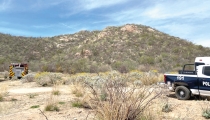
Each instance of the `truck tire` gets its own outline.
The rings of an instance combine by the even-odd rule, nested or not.
[[[190,92],[190,90],[184,86],[178,86],[177,88],[176,86],[175,93],[176,97],[180,100],[187,100],[191,97]]]

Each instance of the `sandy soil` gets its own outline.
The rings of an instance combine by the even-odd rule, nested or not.
[[[70,86],[64,85],[60,86],[55,89],[60,90],[61,94],[57,96],[52,96],[52,90],[56,88],[50,87],[40,87],[34,82],[28,83],[24,83],[24,84],[19,81],[2,81],[0,84],[1,90],[4,86],[7,91],[3,101],[0,104],[0,119],[3,120],[46,120],[46,116],[50,120],[92,120],[94,116],[93,110],[81,108],[76,108],[71,106],[71,101],[75,100],[75,95],[72,94]],[[208,101],[200,100],[193,98],[190,100],[182,101],[176,99],[174,93],[164,92],[164,94],[153,102],[152,106],[148,110],[149,114],[152,114],[155,118],[153,119],[168,120],[203,120],[202,113],[202,109],[209,107],[210,109],[210,104]],[[44,111],[44,107],[51,101],[62,102],[65,104],[58,104],[60,111],[56,112],[57,111],[50,112]],[[161,111],[163,107],[167,102],[171,107],[172,111],[167,113]],[[31,106],[34,106],[39,104],[40,108],[31,108]]]

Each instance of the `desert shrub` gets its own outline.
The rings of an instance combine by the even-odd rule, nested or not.
[[[11,98],[10,101],[17,101],[19,99],[13,98]]]
[[[98,69],[99,72],[104,72],[111,71],[112,70],[111,66],[107,65],[101,65]]]
[[[153,70],[148,72],[142,72],[137,70],[133,70],[126,74],[127,76],[128,81],[134,83],[134,85],[148,85],[157,84],[155,83],[159,82],[163,80],[163,74],[158,73],[158,71],[157,70]]]
[[[53,93],[51,94],[56,95],[60,95],[60,91],[59,90],[55,90],[51,92]]]
[[[33,82],[34,82],[35,78],[35,74],[32,74],[30,73],[26,75],[21,79],[22,83]]]
[[[59,111],[59,107],[55,104],[47,104],[49,105],[45,106],[45,111]]]
[[[91,109],[89,108],[91,108],[89,104],[83,99],[76,99],[71,102],[72,107],[83,108]]]
[[[204,107],[202,106],[201,105],[202,109],[202,116],[206,119],[210,119],[210,111],[209,104],[210,106],[209,101],[204,101],[204,105],[206,105]]]
[[[52,91],[52,95],[60,95],[61,93],[59,89],[59,84],[54,84]]]
[[[112,67],[116,70],[117,70],[121,73],[126,73],[130,71],[131,70],[132,70],[136,69],[137,63],[134,61],[128,60],[124,60],[126,61],[121,62],[123,61],[117,61],[113,63],[112,62]]]
[[[57,105],[57,99],[55,97],[51,96],[50,97],[47,101],[47,103],[44,109],[46,111],[59,111],[59,107]]]
[[[46,72],[40,72],[42,73],[38,73],[35,75],[35,79],[36,83],[42,86],[51,86],[55,84],[57,84],[61,82],[62,82],[61,76],[59,74]]]
[[[4,100],[2,99],[4,99],[2,94],[0,94],[0,102]]]
[[[91,64],[89,69],[91,70],[88,72],[93,73],[98,73],[99,72],[98,67],[99,69],[98,65],[93,63],[94,64]]]
[[[82,102],[81,102],[77,100],[78,101],[73,101],[72,103],[72,107],[82,108],[83,105]]]
[[[84,95],[84,89],[80,86],[74,86],[72,89],[72,94],[75,94],[76,97],[83,97]]]
[[[8,71],[4,71],[4,79],[7,79],[9,76],[9,72]]]
[[[111,65],[114,70],[117,70],[124,64],[120,61],[115,61],[115,62],[111,64]]]
[[[9,72],[7,71],[3,71],[5,72],[0,72],[0,78],[2,78],[7,79],[9,76]]]
[[[80,59],[76,61],[74,61],[74,64],[73,62],[71,67],[74,68],[74,72],[76,73],[85,72],[89,72],[89,61],[87,59],[83,58],[84,59]]]
[[[133,70],[128,73],[123,73],[123,74],[117,71],[112,71],[101,73],[96,74],[80,73],[73,75],[72,75],[67,79],[65,80],[65,84],[71,84],[76,85],[71,87],[79,92],[80,91],[74,88],[76,86],[79,87],[78,84],[84,84],[84,82],[85,82],[96,85],[101,86],[102,84],[110,79],[121,80],[127,81],[125,85],[125,87],[127,83],[135,83],[139,85],[150,85],[155,84],[158,82],[163,80],[163,75],[159,73],[158,72],[157,70],[153,70],[149,72],[142,72],[137,70]]]
[[[58,102],[58,104],[62,105],[66,103],[64,102]]]
[[[41,106],[37,105],[33,105],[35,106],[31,106],[30,108],[39,108]]]
[[[31,97],[31,99],[34,98],[36,98],[34,97],[39,95],[36,94],[30,94],[28,95],[30,99]]]
[[[151,71],[148,72],[147,72],[143,74],[142,75],[140,81],[143,83],[141,84],[148,85],[157,84],[157,82],[164,80],[159,78],[164,75],[156,73]]]
[[[204,111],[203,109],[202,116],[205,117],[203,118],[210,119],[210,109],[205,109]]]
[[[143,114],[144,110],[149,106],[152,100],[153,100],[161,94],[159,93],[153,93],[153,91],[151,91],[150,87],[143,86],[139,87],[125,87],[126,81],[124,80],[116,79],[113,75],[113,77],[107,80],[99,87],[92,84],[86,83],[87,86],[90,90],[92,94],[91,99],[93,101],[90,101],[91,106],[95,106],[97,107],[92,109],[95,111],[98,118],[104,120],[132,120],[140,118]],[[102,96],[105,92],[106,96],[101,99],[101,94]]]
[[[155,60],[153,56],[146,56],[144,55],[140,57],[139,62],[139,63],[144,64],[154,64],[155,62]]]
[[[120,66],[118,69],[119,72],[122,73],[127,73],[128,72],[128,68],[127,67],[123,65],[124,66]]]
[[[166,112],[167,113],[172,111],[172,106],[170,104],[166,103],[167,104],[164,104],[162,108],[162,112]]]
[[[91,79],[91,74],[83,73],[78,73],[74,75],[70,75],[72,76],[66,80],[65,83],[65,84],[69,85],[67,84],[76,84],[81,83],[85,81],[85,79]]]

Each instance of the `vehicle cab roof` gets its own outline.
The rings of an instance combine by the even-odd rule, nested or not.
[[[210,57],[196,57],[195,60],[195,62],[204,63],[207,65],[210,65]]]

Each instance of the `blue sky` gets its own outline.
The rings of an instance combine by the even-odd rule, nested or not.
[[[39,37],[49,37],[64,34],[70,34],[78,32],[81,30],[101,30],[109,26],[121,26],[129,23],[140,24],[144,25],[149,26],[167,34],[191,41],[196,44],[210,47],[210,0],[0,0],[0,32],[18,36]]]

